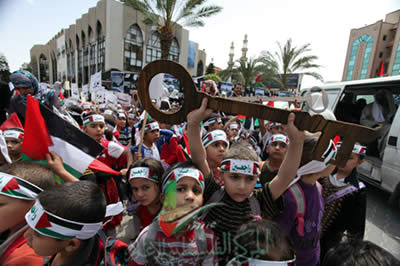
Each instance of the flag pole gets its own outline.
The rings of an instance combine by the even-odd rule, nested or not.
[[[144,117],[141,129],[140,144],[139,142],[138,152],[141,157],[141,153],[144,137],[144,133],[146,132],[144,132],[147,120],[147,115],[148,117],[146,110],[144,110]]]

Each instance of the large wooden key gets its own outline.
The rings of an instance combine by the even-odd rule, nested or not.
[[[158,60],[150,63],[144,67],[140,74],[138,81],[138,94],[141,102],[146,111],[155,119],[158,121],[171,124],[178,124],[184,122],[189,112],[200,107],[202,98],[208,97],[208,108],[228,113],[244,115],[248,117],[252,117],[285,124],[291,111],[274,108],[255,103],[248,103],[230,98],[214,97],[202,92],[198,92],[190,75],[181,65],[175,62],[167,60]],[[312,116],[305,112],[296,112],[295,124],[298,129],[302,130],[306,130],[313,133],[318,132],[322,132],[313,155],[315,160],[323,160],[322,156],[329,144],[330,140],[337,136],[343,137],[342,144],[334,163],[339,166],[344,166],[352,151],[355,142],[368,143],[377,138],[378,134],[377,130],[355,124],[338,121],[326,120],[320,115],[316,115]],[[162,112],[153,105],[149,92],[149,86],[153,77],[160,73],[168,73],[176,77],[184,89],[184,103],[180,110],[176,112]]]

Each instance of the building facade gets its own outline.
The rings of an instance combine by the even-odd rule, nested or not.
[[[113,70],[118,71],[125,71],[138,73],[147,63],[161,58],[161,48],[159,35],[156,26],[147,25],[143,22],[144,16],[138,11],[114,0],[100,0],[95,7],[91,8],[77,20],[75,24],[71,25],[67,29],[63,29],[46,44],[32,46],[30,53],[33,72],[38,78],[40,82],[54,83],[56,81],[68,80],[73,83],[77,83],[79,87],[88,83],[91,75],[100,71],[105,72]],[[192,76],[198,76],[204,73],[206,54],[204,50],[199,50],[199,45],[189,40],[189,31],[178,25],[170,50],[169,59],[176,61],[185,67]]]
[[[360,28],[351,30],[342,79],[342,81],[363,79],[376,77],[383,62],[383,72],[384,76],[400,75],[400,10],[397,10],[386,15],[385,20],[380,20],[373,24]]]

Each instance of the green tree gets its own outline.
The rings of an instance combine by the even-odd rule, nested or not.
[[[214,74],[215,72],[215,67],[213,63],[210,63],[207,67],[206,71],[206,75],[209,74]]]
[[[145,18],[145,23],[148,24],[157,25],[160,36],[161,48],[161,59],[168,59],[171,44],[174,37],[174,33],[179,22],[182,26],[193,27],[197,27],[204,26],[204,18],[209,17],[220,12],[223,8],[215,5],[205,5],[207,0],[122,0],[125,4],[134,8],[144,14]]]
[[[9,81],[10,72],[8,62],[4,54],[0,53],[0,80],[5,81]]]
[[[212,80],[216,82],[222,82],[222,81],[221,77],[216,74],[210,73],[212,74],[207,74],[204,76],[204,80]]]
[[[32,67],[31,63],[23,63],[20,68],[20,70],[24,70],[28,71],[32,73],[33,70]]]
[[[284,88],[287,80],[287,75],[293,73],[302,73],[313,77],[319,80],[323,80],[321,75],[318,73],[311,70],[316,69],[322,67],[314,62],[319,58],[314,55],[307,55],[307,53],[311,52],[310,45],[309,43],[302,46],[298,48],[292,45],[292,39],[288,39],[283,47],[278,41],[277,44],[279,48],[279,52],[272,53],[268,51],[263,51],[261,54],[260,61],[264,64],[264,68],[268,70],[269,79],[276,81],[282,88]],[[278,78],[273,77],[274,73]]]

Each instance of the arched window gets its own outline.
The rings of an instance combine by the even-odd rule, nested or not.
[[[361,71],[359,80],[360,79],[365,79],[367,74],[369,62],[369,59],[371,54],[373,43],[373,37],[365,34],[353,42],[350,55],[346,77],[346,80],[352,80],[353,73],[356,60],[357,52],[358,48],[362,42],[366,42],[366,47],[364,53]]]
[[[103,71],[104,73],[104,64],[105,46],[105,41],[103,37],[102,30],[102,26],[100,22],[98,20],[97,22],[96,28],[97,36],[97,71]]]
[[[399,41],[397,46],[396,53],[393,66],[392,70],[392,74],[391,74],[392,76],[397,75],[399,75],[400,73],[400,41]]]
[[[40,76],[40,82],[49,82],[49,63],[45,55],[43,54],[41,54],[39,58],[39,62]]]
[[[94,34],[90,25],[88,27],[88,47],[90,50],[88,57],[89,59],[89,74],[91,75],[95,73],[96,71],[96,42],[94,38]]]
[[[68,75],[69,79],[71,82],[75,82],[75,51],[73,45],[73,43],[71,39],[69,39],[69,43],[68,47],[69,52],[67,56],[67,60],[69,57],[68,69]]]
[[[161,58],[161,44],[158,32],[154,31],[151,35],[149,39],[146,51],[146,62],[148,63]]]
[[[172,41],[170,48],[169,55],[168,59],[171,60],[178,62],[179,60],[179,48],[178,41],[174,38]]]
[[[124,70],[136,72],[140,71],[143,65],[143,36],[139,26],[135,24],[129,27],[125,40],[124,45]]]
[[[88,84],[89,76],[89,54],[89,49],[86,42],[86,36],[84,32],[82,30],[81,35],[82,40],[83,58],[83,78],[82,80],[83,84]]]
[[[197,65],[197,76],[202,76],[204,72],[204,65],[202,61],[200,60]]]
[[[77,62],[78,66],[77,71],[78,83],[78,87],[81,87],[83,83],[82,78],[82,61],[83,63],[82,56],[82,48],[80,46],[80,41],[78,35],[76,35],[76,39],[77,57]]]

